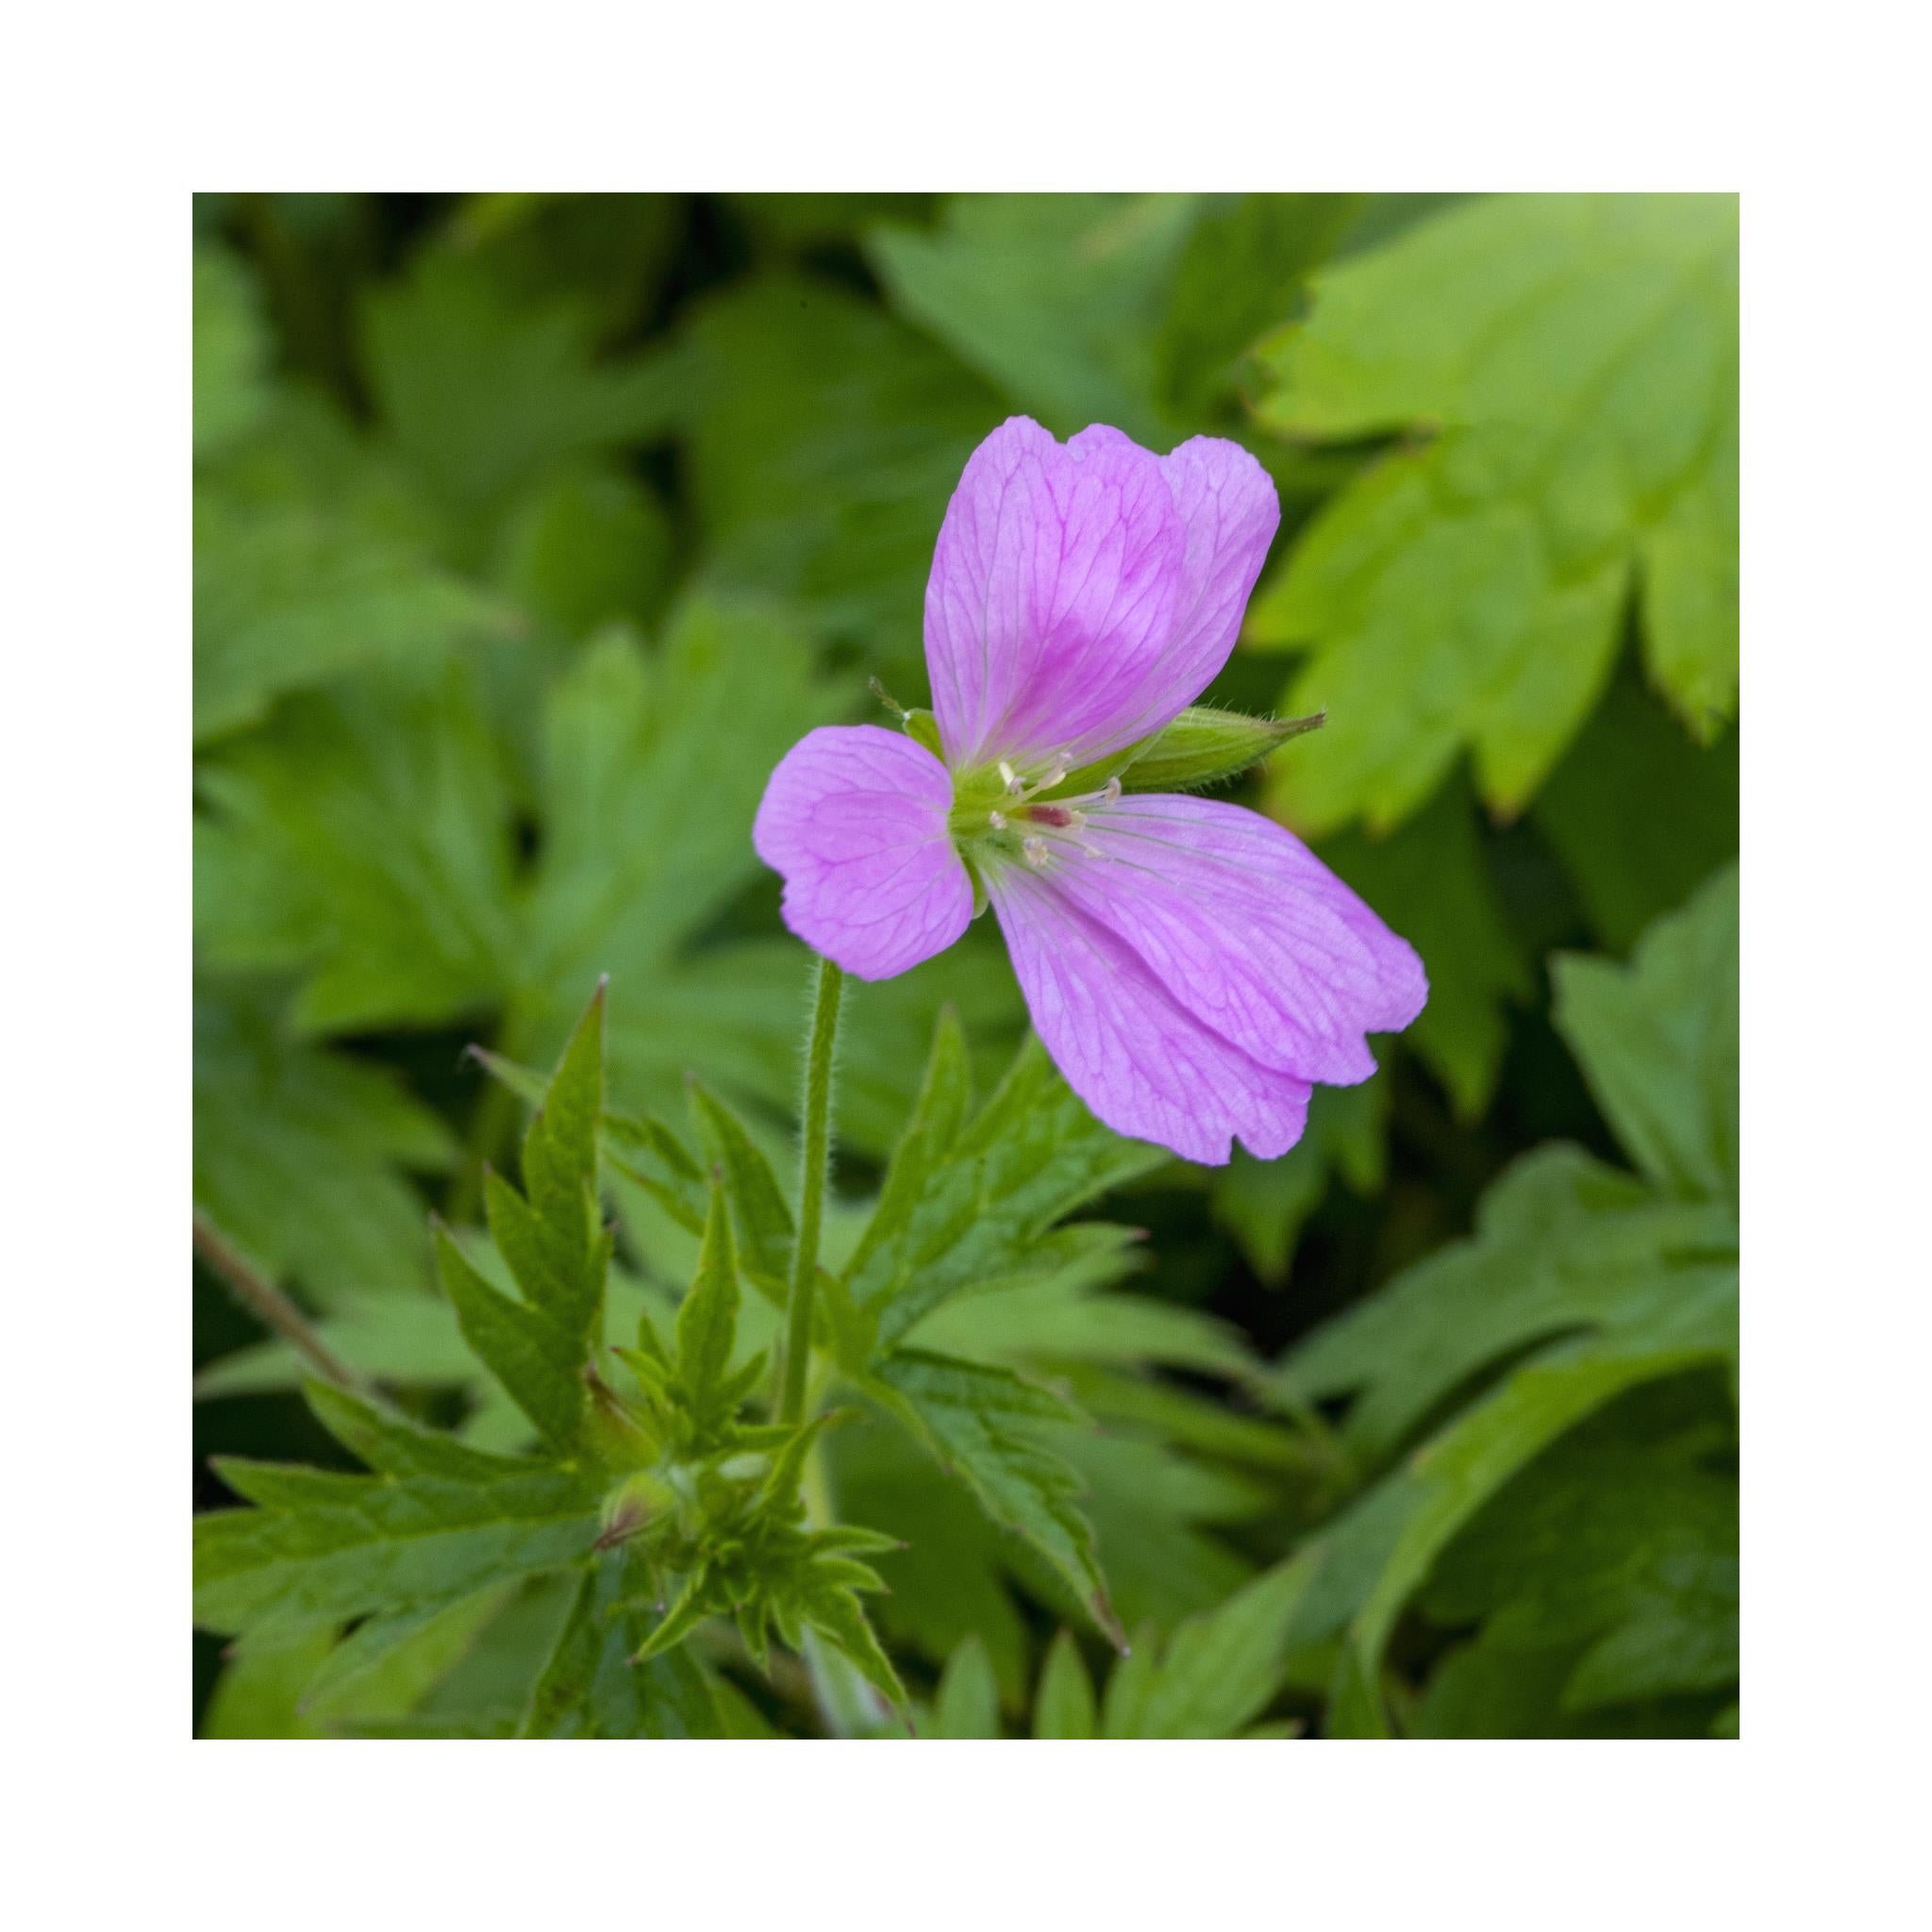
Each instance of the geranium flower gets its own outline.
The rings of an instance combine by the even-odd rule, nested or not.
[[[970,458],[940,530],[924,611],[938,748],[877,725],[821,727],[804,737],[775,767],[755,823],[756,850],[784,879],[783,916],[794,934],[852,974],[873,981],[900,974],[958,941],[980,902],[992,905],[1039,1036],[1073,1089],[1107,1125],[1201,1162],[1224,1163],[1237,1135],[1257,1157],[1278,1157],[1301,1137],[1312,1083],[1355,1084],[1375,1071],[1364,1034],[1406,1027],[1424,1006],[1427,986],[1419,958],[1285,827],[1228,802],[1178,793],[1124,792],[1116,766],[1191,703],[1225,663],[1280,516],[1274,485],[1251,455],[1228,441],[1196,437],[1161,458],[1100,425],[1061,444],[1032,420],[1013,417]]]

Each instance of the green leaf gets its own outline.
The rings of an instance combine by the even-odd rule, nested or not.
[[[393,1409],[375,1406],[330,1384],[307,1377],[301,1387],[309,1407],[331,1435],[377,1474],[395,1476],[427,1475],[484,1483],[520,1478],[534,1474],[539,1466],[524,1458],[502,1456],[479,1450],[441,1430],[426,1428]]]
[[[1174,274],[1158,350],[1165,388],[1172,401],[1204,405],[1233,394],[1241,353],[1296,306],[1308,275],[1321,266],[1362,215],[1366,197],[1353,194],[1249,194],[1206,197],[1207,205],[1188,239]]]
[[[857,640],[869,670],[921,678],[920,609],[937,531],[967,456],[1006,412],[995,393],[920,335],[833,282],[787,275],[754,277],[696,306],[681,346],[685,375],[682,429],[708,582],[784,598],[822,635]]]
[[[1574,1333],[1657,1337],[1716,1332],[1734,1315],[1737,1289],[1736,1224],[1728,1209],[1658,1199],[1637,1180],[1573,1148],[1556,1144],[1524,1157],[1484,1198],[1474,1237],[1431,1256],[1308,1338],[1289,1358],[1283,1379],[1303,1398],[1357,1391],[1341,1429],[1344,1442],[1367,1467],[1380,1462],[1444,1400],[1485,1371],[1534,1345]]]
[[[534,303],[519,300],[482,260],[440,248],[422,255],[406,277],[369,297],[362,319],[363,343],[377,407],[396,444],[443,501],[461,513],[489,513],[545,465],[583,452],[647,441],[663,435],[679,392],[676,364],[669,358],[599,359],[595,354],[596,318],[591,308],[570,295]]]
[[[1037,1041],[1030,1039],[980,1114],[943,1157],[927,1164],[922,1186],[886,1194],[842,1277],[856,1307],[877,1319],[880,1345],[890,1345],[951,1294],[1008,1276],[1040,1272],[1038,1244],[1054,1224],[1108,1188],[1147,1172],[1167,1158],[1162,1149],[1123,1139],[1098,1124],[1062,1080]]]
[[[1040,1425],[1068,1423],[1078,1415],[1058,1398],[1003,1369],[906,1349],[879,1363],[874,1385],[895,1413],[909,1418],[951,1472],[967,1484],[991,1520],[1032,1543],[1074,1592],[1075,1599],[1108,1636],[1118,1641],[1118,1630],[1096,1557],[1093,1534],[1076,1501],[1082,1484],[1070,1467],[1037,1440]]]
[[[401,666],[284,704],[271,726],[198,761],[194,907],[196,947],[212,966],[301,974],[292,1020],[307,1031],[345,1031],[442,1023],[494,1003],[512,971],[519,941],[512,908],[511,807],[499,751],[485,722],[470,668],[455,659],[444,665]]]
[[[1558,1349],[1520,1371],[1438,1439],[1396,1480],[1400,1525],[1349,1628],[1331,1705],[1331,1734],[1381,1735],[1387,1730],[1379,1686],[1382,1654],[1402,1607],[1454,1536],[1498,1490],[1559,1436],[1624,1391],[1716,1361],[1720,1352],[1707,1345],[1653,1349],[1633,1341]]]
[[[1331,725],[1280,776],[1294,824],[1319,833],[1361,814],[1375,828],[1395,825],[1427,797],[1463,747],[1473,751],[1481,792],[1500,811],[1517,811],[1531,798],[1604,691],[1628,601],[1640,602],[1645,666],[1698,736],[1709,737],[1735,704],[1737,670],[1737,204],[1734,196],[1510,195],[1458,207],[1313,278],[1311,312],[1264,346],[1258,416],[1264,427],[1296,439],[1343,441],[1410,431],[1412,438],[1357,477],[1322,515],[1248,617],[1253,641],[1314,648],[1284,708],[1330,710]]]
[[[1537,797],[1531,822],[1557,851],[1602,943],[1626,953],[1653,920],[1682,904],[1699,884],[1738,855],[1740,813],[1739,741],[1735,729],[1707,751],[1696,748],[1631,677],[1618,681]]]
[[[367,1618],[330,1650],[301,1690],[301,1709],[317,1721],[394,1714],[411,1707],[461,1657],[482,1625],[498,1612],[506,1600],[506,1586],[493,1586],[455,1603],[433,1602],[379,1612]]]
[[[1598,958],[1564,955],[1552,963],[1556,1024],[1575,1054],[1597,1101],[1633,1160],[1661,1187],[1682,1196],[1736,1201],[1739,1181],[1739,882],[1734,867],[1707,882],[1682,911],[1650,928],[1627,968]]]
[[[692,1068],[702,1069],[708,1087],[735,1104],[787,1118],[798,1099],[801,970],[795,940],[760,938],[707,946],[628,988],[617,1010],[611,1055],[623,1076],[622,1093],[666,1105]],[[950,1003],[959,1011],[975,1083],[991,1085],[1024,1035],[1026,1015],[997,932],[981,921],[950,949],[901,976],[850,991],[841,1029],[837,1121],[841,1147],[883,1159],[903,1135],[918,1091],[937,1010]]]
[[[1062,1628],[1050,1645],[1036,1696],[1032,1722],[1035,1739],[1089,1740],[1097,1736],[1098,1714],[1094,1690],[1075,1640],[1070,1632]]]
[[[597,1491],[575,1472],[541,1468],[528,1474],[482,1483],[438,1475],[333,1477],[326,1496],[315,1491],[298,1507],[227,1510],[195,1518],[195,1616],[198,1624],[221,1631],[261,1629],[290,1635],[409,1605],[454,1604],[493,1584],[566,1566],[587,1556],[598,1532]]]
[[[331,1632],[313,1628],[288,1638],[237,1639],[195,1730],[199,1738],[260,1740],[319,1737],[325,1731],[301,1709],[302,1690],[330,1649]]]
[[[197,745],[261,720],[282,695],[319,686],[362,666],[401,658],[428,658],[508,627],[506,610],[482,592],[443,570],[408,541],[303,504],[242,505],[204,488],[194,499],[193,732]]]
[[[602,1161],[650,1193],[686,1232],[702,1234],[708,1193],[702,1170],[675,1134],[657,1120],[606,1108],[600,1120],[599,1152]],[[468,1055],[530,1108],[542,1107],[547,1083],[543,1074],[473,1043]]]
[[[735,1252],[723,1190],[713,1188],[696,1276],[679,1307],[676,1324],[677,1378],[703,1427],[714,1428],[728,1421],[728,1414],[718,1414],[718,1402],[735,1347],[740,1297]]]
[[[604,627],[620,624],[647,626],[658,617],[675,577],[674,538],[668,511],[648,487],[617,469],[585,463],[548,475],[513,504],[498,544],[492,575],[508,597],[567,639],[584,638]]]
[[[197,461],[219,454],[257,426],[269,404],[272,342],[255,279],[235,257],[216,243],[198,242],[194,247],[192,276],[192,358],[193,449]]]
[[[1158,346],[1169,281],[1197,209],[1191,197],[1043,194],[961,194],[949,203],[941,227],[931,232],[883,225],[869,238],[868,256],[896,310],[922,325],[1021,406],[1063,437],[1094,423],[1108,423],[1145,441],[1158,441],[1161,425],[1151,400],[1158,387]]]
[[[1496,1086],[1508,1039],[1507,1004],[1528,1002],[1533,989],[1531,975],[1499,902],[1467,788],[1457,780],[1395,835],[1380,841],[1345,833],[1323,843],[1322,856],[1422,957],[1430,980],[1427,1005],[1403,1038],[1441,1079],[1460,1119],[1473,1120],[1485,1111]]]
[[[1499,1492],[1443,1554],[1419,1601],[1431,1621],[1461,1628],[1484,1619],[1482,1639],[1514,1652],[1560,1652],[1568,1661],[1537,1728],[1549,1731],[1613,1706],[1733,1690],[1738,1677],[1739,1536],[1734,1421],[1724,1393],[1693,1377],[1628,1398],[1565,1438]],[[1456,1721],[1466,1727],[1474,1714],[1464,1686]]]
[[[518,1734],[537,1738],[677,1738],[724,1736],[712,1691],[702,1668],[686,1649],[633,1663],[630,1653],[645,1640],[641,1622],[623,1606],[627,1584],[621,1562],[606,1559],[584,1574],[553,1650],[533,1686]]]
[[[1158,1660],[1143,1646],[1116,1669],[1108,1686],[1104,1710],[1104,1734],[1110,1738],[1232,1738],[1260,1715],[1281,1688],[1283,1659],[1291,1621],[1313,1568],[1307,1557],[1296,1557],[1257,1576],[1212,1613],[1189,1620],[1177,1628]]]
[[[1250,1267],[1271,1287],[1286,1283],[1303,1225],[1323,1201],[1332,1177],[1339,1175],[1355,1193],[1368,1197],[1381,1191],[1386,1172],[1390,1082],[1375,1077],[1350,1088],[1316,1088],[1310,1100],[1305,1135],[1290,1154],[1274,1161],[1260,1161],[1238,1147],[1228,1166],[1208,1172],[1208,1186],[1214,1217],[1233,1235]]]
[[[425,1207],[407,1174],[443,1173],[454,1160],[454,1141],[446,1126],[386,1070],[289,1039],[259,994],[242,987],[201,981],[194,990],[193,1179],[195,1206],[273,1278],[292,1279],[320,1301],[336,1306],[358,1291],[380,1292],[426,1284]]]
[[[933,1735],[946,1740],[992,1740],[1000,1738],[998,1689],[985,1645],[977,1637],[968,1637],[955,1651],[946,1665],[937,1690]]]
[[[995,1281],[951,1301],[921,1323],[918,1332],[922,1347],[1024,1367],[1029,1362],[1108,1364],[1122,1367],[1157,1363],[1236,1379],[1254,1370],[1255,1359],[1233,1326],[1208,1314],[1154,1297],[1115,1292],[1111,1285],[1145,1261],[1139,1231],[1085,1223],[1057,1230],[1038,1243],[1032,1256],[1041,1272],[1003,1285]]]
[[[578,1441],[585,1401],[583,1369],[588,1352],[578,1349],[575,1335],[552,1317],[499,1291],[479,1274],[445,1229],[436,1237],[440,1275],[469,1348],[535,1426],[546,1443],[560,1456],[572,1453]]]
[[[548,696],[539,791],[544,847],[529,904],[525,993],[539,1033],[559,1034],[568,1017],[556,993],[608,973],[633,1035],[657,1028],[650,996],[676,953],[757,874],[750,826],[771,768],[801,733],[824,715],[805,641],[782,617],[745,602],[698,595],[681,604],[658,652],[648,655],[622,632],[607,633],[592,643]],[[678,1074],[692,1062],[682,1040],[669,1035]],[[653,1058],[666,1055],[666,1044],[653,1039]]]
[[[492,1174],[486,1182],[486,1208],[493,1241],[523,1295],[520,1303],[500,1292],[479,1274],[446,1230],[438,1231],[441,1275],[468,1342],[555,1450],[567,1457],[577,1449],[587,1392],[584,1371],[603,1333],[605,1282],[612,1238],[600,1223],[597,1167],[603,1089],[604,991],[601,985],[572,1037],[525,1140],[523,1194]]]
[[[740,1258],[747,1271],[777,1284],[789,1279],[794,1233],[791,1212],[769,1161],[730,1109],[693,1079],[689,1085],[691,1108],[707,1155],[722,1173]]]

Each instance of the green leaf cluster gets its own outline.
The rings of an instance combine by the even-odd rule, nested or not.
[[[615,1491],[664,1462],[701,1474],[601,1552],[520,1570],[528,1498],[449,1495],[310,1420],[298,1357],[196,1274],[197,1451],[326,1468],[333,1515],[297,1481],[222,1532],[402,1577],[412,1596],[197,1645],[199,1728],[230,1734],[673,1735],[904,1730],[834,1636],[858,1601],[920,1730],[1030,1735],[1042,1701],[1074,1711],[1108,1612],[1134,1641],[1126,1682],[1285,1566],[1298,1577],[1285,1648],[1198,1727],[1511,1734],[1735,1728],[1735,1418],[1724,1350],[1666,1374],[1562,1358],[1663,1345],[1662,1309],[1722,1327],[1734,1255],[1735,1128],[1673,1096],[1723,1092],[1736,1049],[1720,937],[1664,969],[1638,945],[1736,857],[1734,203],[1635,197],[261,195],[204,197],[195,215],[195,1211],[226,1257],[299,1304],[374,1415],[532,1473],[591,1470],[575,1535],[606,1536]],[[991,921],[914,974],[853,992],[841,1045],[836,1175],[821,1244],[813,1399],[841,1415],[811,1441],[790,1517],[768,1496],[757,1357],[775,1341],[793,1231],[785,1165],[805,976],[748,831],[770,766],[808,727],[869,715],[867,675],[918,703],[922,596],[934,535],[967,452],[1015,409],[1066,434],[1099,417],[1162,447],[1203,432],[1243,441],[1275,476],[1285,518],[1246,641],[1199,708],[1122,774],[1125,785],[1231,784],[1298,828],[1424,957],[1431,1003],[1362,1088],[1319,1091],[1305,1141],[1284,1160],[1194,1172],[1100,1135],[1040,1060]],[[591,1221],[517,1146],[593,980],[611,985]],[[906,1547],[825,1554],[875,1570],[890,1595],[811,1574],[810,1537],[854,1522]],[[1260,719],[1324,707],[1327,723],[1247,776]],[[444,1570],[495,1547],[506,1568],[454,1603],[423,1590]],[[703,1569],[690,1638],[631,1663]],[[1457,1508],[1430,1516],[1424,1474],[1470,1468]],[[726,1237],[736,1291],[728,1347],[714,1292]],[[583,1311],[613,1214],[597,1317]]]
[[[808,1525],[800,1488],[825,1415],[802,1427],[749,1421],[745,1402],[767,1374],[763,1356],[735,1361],[741,1275],[723,1179],[711,1183],[698,1265],[666,1344],[647,1312],[605,1376],[606,1284],[614,1236],[602,1218],[600,1165],[606,1137],[603,990],[574,1032],[523,1141],[521,1188],[491,1173],[484,1197],[494,1262],[515,1291],[497,1287],[447,1229],[438,1235],[442,1280],[467,1346],[527,1420],[534,1454],[501,1456],[331,1385],[308,1385],[314,1416],[367,1470],[360,1474],[226,1458],[218,1467],[226,1485],[254,1507],[204,1514],[197,1521],[195,1618],[313,1671],[303,1703],[325,1707],[431,1632],[487,1605],[495,1612],[535,1580],[562,1579],[570,1607],[525,1693],[518,1724],[524,1735],[721,1734],[725,1725],[712,1672],[678,1648],[710,1618],[731,1616],[747,1657],[768,1670],[774,1638],[797,1652],[811,1630],[894,1703],[905,1694],[858,1598],[883,1586],[864,1557],[893,1546],[894,1539],[851,1525]],[[625,1123],[614,1138],[675,1140]]]
[[[1470,1651],[1450,1653],[1451,1687],[1426,1691],[1418,1726],[1524,1725],[1523,1688],[1497,1660],[1526,1650],[1568,1664],[1543,1671],[1540,1729],[1668,1692],[1707,1692],[1702,1723],[1736,1695],[1735,1388],[1738,1314],[1738,884],[1731,871],[1649,931],[1627,967],[1587,957],[1557,960],[1557,1022],[1636,1172],[1555,1144],[1526,1156],[1484,1197],[1474,1235],[1423,1262],[1292,1351],[1275,1374],[1294,1401],[1346,1398],[1339,1443],[1354,1466],[1377,1476],[1318,1541],[1323,1557],[1296,1627],[1299,1642],[1335,1641],[1329,1727],[1380,1733],[1410,1692],[1388,1655],[1408,1605],[1455,1626],[1480,1618]],[[1649,1434],[1664,1391],[1677,1408],[1670,1435]],[[1478,1686],[1515,1702],[1486,1716]]]

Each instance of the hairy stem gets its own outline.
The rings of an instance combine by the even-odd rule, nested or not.
[[[808,1369],[817,1257],[829,1158],[832,1073],[843,974],[830,958],[819,958],[808,1047],[802,1126],[798,1226],[791,1271],[777,1403],[777,1420],[788,1424],[803,1421]]]
[[[193,1217],[193,1251],[266,1326],[288,1341],[312,1366],[321,1376],[344,1391],[363,1397],[373,1393],[370,1385],[328,1348],[308,1318],[284,1291],[261,1275],[200,1213]]]

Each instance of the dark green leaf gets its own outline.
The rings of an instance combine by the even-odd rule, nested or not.
[[[1161,425],[1152,403],[1158,385],[1158,348],[1167,284],[1196,211],[1191,197],[1045,194],[956,196],[936,232],[884,225],[873,232],[868,253],[894,305],[1062,437],[1094,423],[1108,423],[1144,441],[1156,441]]]
[[[1640,944],[1628,968],[1599,958],[1567,956],[1555,960],[1556,1023],[1578,1058],[1595,1096],[1630,1156],[1658,1185],[1679,1194],[1736,1202],[1739,1181],[1739,925],[1737,872],[1732,868],[1710,881],[1680,913],[1655,925]]]
[[[1073,1590],[1075,1600],[1109,1636],[1118,1636],[1090,1525],[1075,1502],[1082,1486],[1072,1469],[1037,1439],[1040,1426],[1078,1419],[1062,1400],[1004,1370],[910,1350],[888,1357],[877,1369],[877,1382],[893,1399],[894,1412],[908,1412],[948,1468],[968,1485],[992,1520],[1031,1542]]]
[[[1167,1158],[1159,1148],[1124,1140],[1098,1124],[1062,1080],[1036,1041],[1029,1041],[986,1107],[949,1152],[927,1167],[922,1187],[885,1197],[844,1274],[853,1302],[876,1319],[881,1344],[889,1344],[959,1289],[1037,1270],[1035,1249],[1053,1224],[1110,1187],[1148,1171]]]
[[[337,1305],[357,1291],[380,1292],[425,1285],[428,1259],[424,1204],[406,1180],[407,1172],[441,1173],[452,1163],[455,1143],[445,1125],[388,1072],[347,1056],[322,1051],[290,1038],[261,997],[240,987],[205,982],[196,986],[194,1008],[194,1197],[197,1208],[274,1277],[293,1280],[323,1301]]]
[[[1347,833],[1324,842],[1321,856],[1420,953],[1430,980],[1427,1005],[1404,1037],[1440,1077],[1461,1118],[1474,1119],[1485,1109],[1495,1086],[1507,1039],[1507,1005],[1530,998],[1532,978],[1498,900],[1466,786],[1455,781],[1397,836],[1380,841]]]

